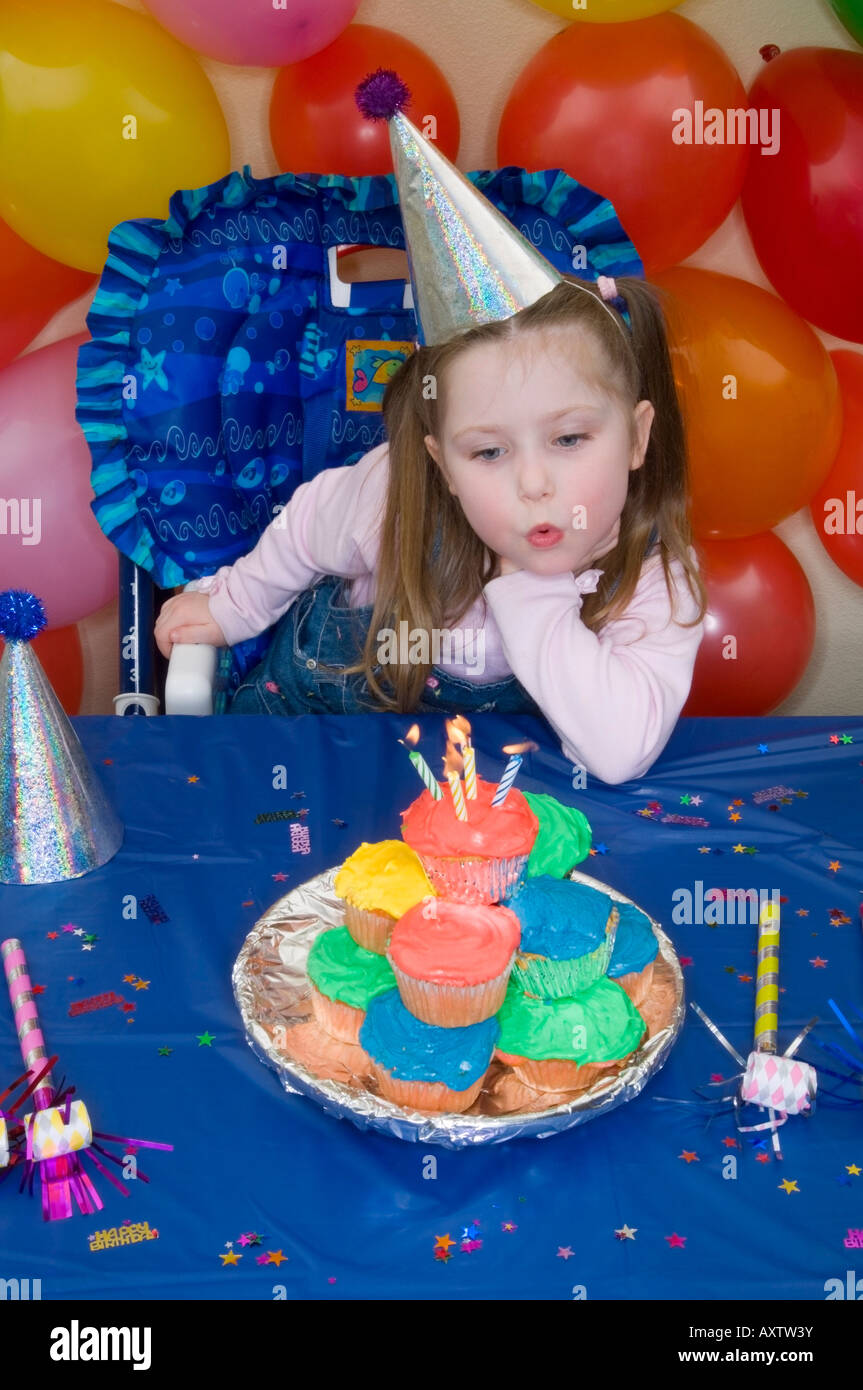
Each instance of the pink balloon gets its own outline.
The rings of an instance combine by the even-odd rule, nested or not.
[[[19,358],[0,372],[0,590],[11,588],[29,589],[43,600],[50,629],[77,622],[105,605],[118,593],[117,552],[100,529],[91,510],[90,451],[75,417],[77,349],[90,338],[86,333],[70,337]]]
[[[145,5],[168,32],[197,52],[229,64],[271,67],[298,62],[318,52],[333,42],[350,23],[359,7],[359,0],[209,0],[208,0],[144,0]]]

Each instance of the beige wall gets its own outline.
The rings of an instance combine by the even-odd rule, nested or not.
[[[494,167],[497,123],[507,94],[525,62],[563,25],[561,20],[526,0],[362,0],[356,20],[398,31],[426,49],[444,71],[454,91],[463,121],[459,164],[463,169]],[[777,712],[784,714],[860,714],[863,710],[863,591],[832,564],[819,542],[807,510],[801,511],[775,529],[798,557],[812,585],[817,609],[816,650],[801,683]],[[748,86],[762,66],[759,49],[768,42],[784,49],[809,45],[843,47],[860,52],[824,0],[685,0],[678,12],[704,28],[719,42]],[[256,177],[279,173],[268,140],[267,115],[273,70],[233,68],[203,59],[232,131],[232,168],[250,164]],[[114,605],[81,624],[87,675],[82,713],[110,712],[116,677],[116,615]],[[715,235],[686,263],[739,276],[768,288],[748,239],[738,205]],[[41,346],[82,329],[91,295],[58,313],[32,346]],[[827,347],[854,346],[820,333]],[[136,0],[123,0],[131,9],[144,9]]]

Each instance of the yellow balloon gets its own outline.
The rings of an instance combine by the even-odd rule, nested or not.
[[[107,237],[112,228],[128,218],[166,217],[173,192],[210,184],[230,172],[230,137],[216,94],[195,56],[146,16],[103,0],[2,0],[0,7],[0,215],[27,243],[56,260],[87,271],[100,270],[108,256]]]
[[[641,19],[665,12],[678,6],[683,0],[533,0],[541,7],[567,19],[595,23],[614,23]]]

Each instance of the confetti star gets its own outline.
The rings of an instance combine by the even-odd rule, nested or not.
[[[680,956],[679,959],[679,964],[683,967],[687,967],[693,965],[693,958],[686,956]]]
[[[836,735],[831,735],[829,738],[830,743],[835,745],[839,743],[839,737]]]
[[[73,929],[73,934],[80,937],[85,936],[85,933],[83,928],[78,927]]]
[[[616,1229],[614,1233],[618,1240],[625,1240],[627,1239],[634,1240],[638,1228],[630,1228],[625,1223],[622,1228]]]
[[[225,1244],[225,1249],[229,1249],[233,1248],[233,1242],[231,1241],[226,1241]],[[126,1224],[128,1223],[123,1223]]]
[[[737,852],[741,853],[745,852],[745,847],[740,843],[736,844],[738,845],[733,846],[733,850],[737,853]]]
[[[127,1013],[135,1010],[136,1006],[131,1003],[124,1003],[122,1007],[122,1011]]]
[[[746,846],[745,852],[749,854],[754,854],[758,852],[757,848],[753,846]]]
[[[76,930],[75,924],[68,923],[61,926],[61,930],[65,933],[74,933]]]
[[[32,987],[32,993],[35,995],[40,995],[44,993],[46,987],[39,984],[33,984]]]
[[[608,848],[604,842],[599,842],[595,847],[597,853],[603,855],[608,853]]]
[[[828,868],[830,871],[837,872],[841,867],[841,863],[837,860],[829,861]]]
[[[777,1186],[784,1189],[786,1193],[796,1192],[800,1191],[797,1185],[797,1180],[782,1179],[784,1180]]]
[[[805,916],[809,915],[809,910],[804,908],[796,910],[796,915]]]
[[[123,982],[131,984],[139,977],[133,974],[128,974],[123,977]]]
[[[762,1152],[755,1155],[757,1161],[761,1163],[770,1163],[770,1156],[767,1152]]]
[[[816,958],[810,958],[809,963],[813,965],[814,968],[825,968],[829,960],[819,957],[821,956],[816,956]]]
[[[46,934],[48,940],[54,940],[58,938],[59,934],[58,932],[50,932]]]
[[[448,1262],[452,1257],[448,1250],[444,1248],[434,1248],[434,1259],[443,1262]]]
[[[654,813],[648,808],[642,808],[635,813],[646,818],[652,818]]]
[[[722,1141],[724,1147],[729,1148],[736,1148],[740,1146],[737,1139],[730,1136],[725,1136]]]
[[[690,798],[690,804],[696,806],[701,806],[703,799],[700,795],[695,795]]]
[[[84,940],[89,943],[94,943],[99,940],[98,935],[90,933],[91,934],[85,934]]]
[[[861,1171],[863,1171],[859,1166],[854,1164],[850,1165],[846,1165],[846,1171],[853,1176],[861,1175]]]
[[[684,1150],[678,1157],[680,1159],[684,1159],[688,1165],[693,1161],[699,1161],[696,1151],[688,1151]]]
[[[92,943],[86,943],[81,946],[82,951],[91,951],[95,948]]]
[[[687,1237],[681,1237],[675,1232],[670,1236],[663,1237],[669,1242],[670,1248],[684,1248]]]
[[[272,877],[273,881],[278,882],[283,882],[287,881],[288,875],[281,871],[273,874]]]
[[[460,1248],[463,1253],[472,1253],[481,1248],[483,1243],[481,1239],[471,1239],[461,1244]]]
[[[502,1222],[501,1227],[502,1231],[507,1232],[511,1232],[516,1231],[517,1227],[516,1223],[508,1222]]]
[[[237,1244],[243,1247],[250,1245],[249,1237],[244,1233],[238,1237]]]
[[[198,776],[192,775],[187,778],[187,783],[191,784],[197,783],[200,780]]]
[[[255,1232],[248,1233],[249,1246],[256,1246],[261,1245],[263,1237]]]
[[[268,1256],[267,1263],[276,1265],[278,1268],[281,1263],[287,1261],[287,1257],[284,1256],[282,1250],[278,1250],[277,1252],[267,1252]]]
[[[199,1043],[199,1046],[211,1046],[215,1036],[211,1035],[206,1030],[205,1033],[201,1035],[195,1035]]]
[[[751,975],[745,974],[739,974],[738,979],[743,982],[751,982],[753,978]]]
[[[113,759],[109,758],[102,759],[103,764],[108,766],[113,765]]]
[[[698,847],[699,854],[710,853],[711,851],[710,847],[706,846],[702,846]]]
[[[688,794],[683,794],[680,798],[680,803],[686,805],[691,804],[691,796]]]
[[[570,1246],[565,1247],[559,1247],[557,1253],[557,1257],[567,1259],[573,1256],[573,1252]]]
[[[763,743],[759,743],[757,746],[759,753],[763,754],[768,752],[769,748],[767,744]]]
[[[853,743],[853,738],[846,734],[841,735],[841,742],[844,744],[849,744]]]
[[[451,1239],[449,1232],[443,1236],[435,1236],[435,1249],[439,1248],[445,1251],[449,1250],[450,1246],[454,1245],[456,1242]]]
[[[725,969],[726,973],[732,974],[736,974],[736,968],[732,966],[727,966],[723,969]]]
[[[729,816],[729,820],[733,822],[740,821],[742,817],[739,812],[732,812]]]
[[[148,989],[150,982],[139,978],[135,981],[134,986],[135,990]]]
[[[724,1075],[717,1073],[711,1073],[710,1076],[710,1081],[713,1082],[720,1083],[724,1081]]]
[[[239,1260],[243,1258],[241,1254],[239,1255],[232,1250],[227,1254],[220,1255],[220,1259],[222,1260],[223,1267],[230,1265],[238,1265]]]
[[[168,1056],[172,1055],[173,1049],[167,1046],[164,1046],[157,1049],[157,1051],[159,1056]]]

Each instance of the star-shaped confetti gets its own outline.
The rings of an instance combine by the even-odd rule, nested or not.
[[[58,932],[50,932],[46,934],[48,940],[54,940],[58,938],[59,934]]]
[[[187,783],[191,784],[197,783],[200,780],[198,776],[192,775],[187,778]]]
[[[196,1035],[198,1041],[200,1046],[211,1046],[214,1040],[214,1036],[207,1031],[201,1035]]]
[[[688,1151],[684,1150],[678,1157],[680,1159],[684,1159],[688,1165],[693,1161],[699,1161],[696,1151]]]
[[[434,1248],[434,1259],[441,1262],[448,1262],[452,1257],[448,1250],[444,1248]]]
[[[280,871],[273,874],[272,877],[273,881],[278,882],[283,882],[287,881],[288,875],[284,872]]]
[[[243,1258],[242,1254],[238,1255],[235,1251],[230,1251],[229,1253],[220,1255],[223,1266],[234,1265],[234,1266],[238,1265],[239,1260]]]
[[[267,1252],[268,1258],[267,1263],[276,1265],[278,1268],[281,1263],[286,1261],[288,1259],[283,1254],[282,1249],[275,1252]]]
[[[861,1167],[854,1164],[850,1165],[846,1165],[846,1171],[853,1176],[861,1175]]]
[[[697,848],[700,854],[709,853],[711,852],[711,848],[707,846],[701,846]]]
[[[735,1148],[739,1147],[738,1141],[735,1137],[727,1136],[722,1139],[723,1146],[727,1148]],[[717,1078],[721,1080],[723,1078]]]
[[[837,860],[829,861],[828,868],[830,871],[837,872],[841,867],[841,863]]]
[[[751,975],[745,974],[739,974],[738,979],[743,982],[751,982],[753,978]]]
[[[700,795],[695,795],[690,798],[690,804],[696,806],[701,806],[703,799]]]
[[[755,1155],[756,1161],[763,1163],[770,1163],[770,1156],[767,1152],[762,1152]]]
[[[781,1183],[777,1186],[783,1189],[786,1193],[799,1192],[800,1191],[797,1185],[797,1180],[793,1180],[783,1179]]]
[[[501,1230],[505,1232],[511,1232],[516,1231],[517,1227],[516,1223],[510,1222],[510,1221],[501,1223]]]
[[[162,1047],[158,1048],[158,1056],[168,1056],[172,1055],[173,1049],[167,1046]]]
[[[679,964],[683,967],[687,967],[693,965],[693,958],[686,956],[682,956],[678,958],[679,960]]]
[[[32,984],[32,993],[35,995],[40,995],[44,993],[46,987],[40,984]]]
[[[133,974],[128,974],[122,977],[124,983],[132,984],[138,977]]]
[[[266,1254],[261,1254],[256,1257],[256,1262],[260,1267],[269,1263],[269,1256]]]
[[[481,1239],[470,1239],[461,1243],[460,1250],[464,1253],[472,1253],[477,1250],[481,1249],[483,1243]]]
[[[675,1232],[670,1236],[664,1237],[669,1244],[670,1248],[684,1248],[687,1237],[681,1236]]]
[[[443,1236],[436,1236],[435,1241],[435,1247],[436,1249],[440,1248],[446,1251],[457,1242],[451,1239],[449,1232]]]
[[[135,981],[134,986],[135,990],[147,989],[149,988],[150,982],[139,978]]]
[[[557,1251],[557,1257],[562,1258],[566,1260],[574,1255],[571,1247],[567,1246],[565,1247],[559,1247]]]
[[[634,1240],[638,1228],[631,1228],[624,1224],[624,1226],[615,1230],[614,1234],[617,1239],[622,1241],[627,1239]]]
[[[828,962],[828,960],[817,955],[815,958],[810,958],[809,963],[813,965],[814,968],[825,968]]]
[[[759,743],[757,746],[759,753],[763,754],[769,752],[769,746],[764,743]]]
[[[691,796],[688,794],[684,794],[680,796],[680,803],[688,806],[691,802]]]
[[[68,923],[61,926],[61,930],[65,933],[75,933],[77,929],[75,925],[76,924]]]

